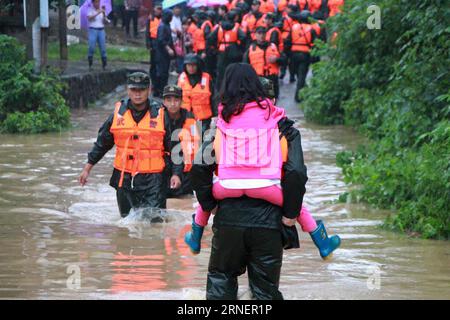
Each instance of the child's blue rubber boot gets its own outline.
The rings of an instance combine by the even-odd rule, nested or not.
[[[195,223],[195,215],[196,214],[192,215],[193,220],[192,223],[192,230],[189,232],[185,234],[185,242],[189,247],[192,253],[195,254],[199,254],[201,249],[201,240],[203,233],[204,229],[205,228]]]
[[[337,249],[341,245],[341,240],[339,236],[335,235],[328,237],[326,230],[323,224],[322,220],[317,220],[317,228],[312,232],[310,234],[313,241],[319,250],[321,257],[325,260],[331,258],[333,251]]]

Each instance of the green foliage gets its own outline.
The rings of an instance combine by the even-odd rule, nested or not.
[[[0,35],[0,50],[2,54],[0,58],[0,129],[2,132],[15,133],[36,133],[52,131],[59,131],[70,126],[70,114],[69,109],[60,93],[64,87],[56,76],[50,73],[44,73],[36,76],[33,72],[33,66],[31,62],[27,62],[25,55],[24,48],[13,38],[4,35]]]
[[[116,46],[107,44],[107,51],[108,61],[113,62],[128,62],[139,63],[143,61],[149,61],[149,50],[144,47]],[[78,44],[74,44],[68,47],[68,56],[69,61],[83,61],[87,60],[87,56],[88,48],[87,44],[82,43]],[[50,42],[49,45],[49,59],[57,60],[60,58],[59,47],[59,42]],[[95,54],[100,60],[100,53]],[[97,46],[97,51],[99,50]]]
[[[450,9],[442,0],[426,0],[419,3],[403,0],[381,0],[376,3],[381,9],[381,30],[369,30],[366,25],[368,4],[362,0],[346,0],[344,9],[345,13],[327,20],[328,34],[338,31],[337,39],[314,50],[330,58],[312,66],[314,75],[310,86],[301,92],[306,119],[327,124],[342,123],[356,127],[373,141],[355,152],[340,153],[337,158],[338,165],[342,167],[346,182],[360,187],[351,191],[351,198],[361,200],[380,207],[398,210],[398,214],[386,220],[385,227],[401,231],[418,233],[427,238],[449,238],[450,214],[450,169],[450,79],[448,66],[450,62],[450,29],[447,24]]]

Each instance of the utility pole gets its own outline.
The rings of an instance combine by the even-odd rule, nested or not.
[[[45,68],[47,66],[48,58],[48,45],[49,23],[49,5],[48,0],[40,0],[40,16],[41,38],[41,69]]]
[[[65,61],[69,60],[68,59],[67,35],[67,26],[66,5],[65,0],[59,0],[59,33],[60,55],[60,60]]]
[[[48,0],[24,0],[26,16],[26,29],[27,37],[26,46],[27,58],[30,60],[34,60],[35,64],[35,72],[37,73],[41,72],[41,68],[47,66],[48,48],[48,39],[49,17],[49,11]]]

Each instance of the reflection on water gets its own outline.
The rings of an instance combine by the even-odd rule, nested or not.
[[[167,211],[144,209],[133,211],[126,219],[121,219],[117,207],[114,190],[108,186],[114,152],[110,152],[93,170],[85,188],[78,186],[76,179],[85,162],[99,126],[113,109],[113,99],[121,98],[122,91],[100,101],[94,109],[76,111],[72,118],[76,129],[65,133],[30,136],[1,135],[0,148],[0,298],[157,299],[203,299],[210,248],[211,228],[206,227],[201,254],[194,257],[183,242],[184,233],[190,228],[193,198],[169,199]],[[340,170],[335,165],[335,154],[363,142],[350,129],[338,126],[324,127],[305,123],[299,110],[290,102],[292,86],[285,84],[282,88],[280,103],[296,121],[301,133],[309,177],[305,201],[314,217],[324,219],[330,233],[339,233],[344,242],[330,263],[322,261],[308,234],[300,232],[301,249],[285,251],[280,287],[286,299],[431,298],[450,298],[450,247],[448,242],[414,239],[380,230],[378,226],[389,212],[376,211],[361,205],[334,203],[340,193],[347,191]],[[240,295],[248,299],[245,276],[240,282]],[[80,283],[76,287],[78,269]]]

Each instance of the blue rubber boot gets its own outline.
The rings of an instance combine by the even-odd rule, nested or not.
[[[185,242],[189,247],[192,253],[195,254],[199,254],[201,249],[201,240],[203,233],[204,229],[205,228],[195,223],[195,215],[196,214],[192,215],[193,220],[192,223],[192,228],[191,232],[186,233],[185,236]]]
[[[326,230],[323,224],[322,220],[317,220],[317,228],[312,232],[310,234],[313,241],[319,250],[321,257],[325,260],[331,258],[333,251],[337,249],[341,245],[341,240],[339,236],[335,235],[328,237]]]

